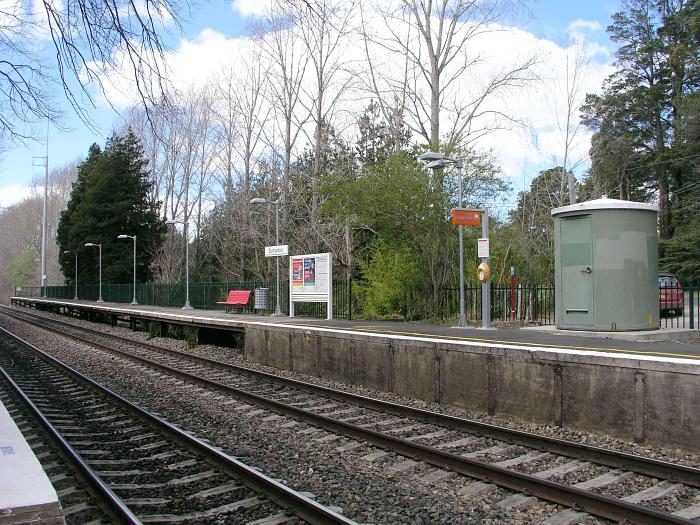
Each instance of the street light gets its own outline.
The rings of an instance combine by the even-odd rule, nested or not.
[[[461,159],[454,159],[438,152],[427,152],[419,156],[419,160],[428,161],[427,167],[432,169],[443,168],[450,164],[454,164],[458,169],[458,208],[462,208],[462,170],[463,164]],[[458,227],[459,249],[459,287],[460,315],[458,325],[460,327],[466,327],[465,301],[464,282],[464,258],[463,235],[463,227],[460,223]]]
[[[99,251],[99,296],[97,302],[104,302],[102,298],[102,275],[101,268],[102,270],[101,259],[101,250],[102,244],[90,243],[85,243],[84,246],[87,247],[98,247]]]
[[[124,234],[122,234],[117,237],[117,239],[133,239],[133,299],[130,305],[137,305],[139,304],[136,297],[136,235],[132,236]]]
[[[462,171],[463,165],[462,160],[449,157],[439,152],[427,152],[419,156],[419,160],[428,161],[427,167],[435,169],[438,168],[443,168],[450,164],[455,165],[458,169],[458,207],[462,209]],[[463,233],[463,226],[458,224],[459,246],[460,300],[460,314],[459,327],[466,327],[464,289],[464,281],[463,270],[464,266]],[[490,281],[486,280],[482,285],[482,328],[490,328]],[[488,222],[488,211],[485,207],[481,212],[482,218],[481,222],[482,230],[482,237],[488,239],[489,235]],[[489,258],[482,258],[482,262],[488,264]]]
[[[166,224],[183,224],[184,228],[184,234],[186,245],[186,299],[185,304],[181,309],[192,309],[189,298],[189,245],[188,228],[189,220],[181,221],[177,221],[174,219],[166,220]]]
[[[74,300],[78,300],[78,253],[77,249],[75,250],[66,250],[65,249],[64,254],[74,253],[75,255],[75,287]]]
[[[279,246],[279,211],[280,199],[273,201],[268,200],[264,198],[254,198],[250,200],[250,204],[267,204],[275,206],[275,242],[276,246]],[[273,316],[278,317],[283,315],[280,306],[280,269],[279,256],[276,257],[276,300],[275,311]]]

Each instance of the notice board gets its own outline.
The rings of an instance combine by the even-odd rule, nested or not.
[[[290,316],[294,317],[294,302],[327,302],[327,319],[332,319],[332,253],[321,253],[319,254],[311,254],[290,256],[289,270],[290,274]]]

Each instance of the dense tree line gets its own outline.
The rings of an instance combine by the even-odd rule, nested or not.
[[[661,242],[661,266],[690,279],[698,269],[697,256],[700,240],[698,216],[698,204],[700,200],[700,136],[698,132],[700,120],[700,5],[696,1],[676,0],[629,0],[623,3],[624,10],[615,14],[608,31],[612,40],[619,45],[616,55],[616,71],[607,79],[602,94],[588,96],[583,113],[585,123],[594,130],[591,153],[592,165],[589,184],[597,194],[606,193],[620,198],[656,202],[660,206],[659,231]]]

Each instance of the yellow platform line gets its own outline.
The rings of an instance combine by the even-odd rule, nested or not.
[[[687,358],[700,360],[700,356],[695,355],[665,352],[642,351],[640,350],[598,347],[594,347],[567,345],[560,345],[541,343],[521,342],[479,338],[471,338],[467,337],[402,331],[395,331],[377,328],[357,327],[360,330],[397,335],[405,335],[419,337],[424,337],[437,338],[461,341],[478,342],[524,346],[552,348],[606,352],[613,352],[644,355]]]

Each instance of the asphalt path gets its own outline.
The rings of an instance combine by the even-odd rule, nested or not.
[[[661,341],[657,342],[643,341],[631,341],[601,337],[595,337],[579,335],[574,331],[551,333],[544,333],[536,330],[507,328],[485,329],[474,327],[463,328],[448,326],[439,326],[421,322],[409,323],[390,321],[379,321],[312,320],[298,318],[296,324],[301,324],[364,332],[412,337],[435,338],[458,342],[484,343],[540,347],[554,349],[559,348],[571,350],[596,351],[667,357],[680,357],[700,360],[700,329],[692,342]]]

